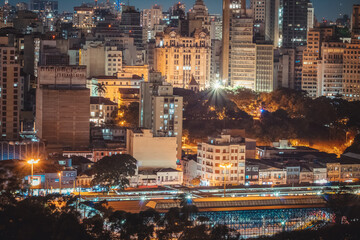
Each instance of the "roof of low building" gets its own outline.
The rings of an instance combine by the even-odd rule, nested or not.
[[[156,172],[180,172],[178,170],[171,168],[162,168],[164,169],[160,169]]]
[[[90,104],[101,104],[108,105],[117,106],[117,104],[109,99],[108,98],[100,97],[90,97]]]

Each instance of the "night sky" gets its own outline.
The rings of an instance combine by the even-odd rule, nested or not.
[[[312,0],[314,6],[317,19],[320,20],[324,17],[330,20],[334,20],[338,17],[340,13],[345,14],[351,14],[352,5],[356,3],[359,4],[360,2],[359,0]],[[176,2],[175,0],[129,0],[131,5],[135,5],[139,9],[145,8],[149,8],[156,3],[162,5],[164,9],[168,9],[172,4]],[[77,0],[58,0],[59,4],[60,11],[72,11],[73,5],[79,5],[83,2],[89,2],[91,1]],[[204,0],[205,4],[208,6],[210,13],[221,13],[222,4],[222,0]],[[187,9],[191,8],[195,1],[196,0],[182,0],[186,5]],[[19,2],[19,0],[9,0],[13,4]],[[0,0],[2,6],[5,0]],[[128,0],[123,0],[126,4]],[[100,2],[105,0],[97,0]],[[247,0],[248,2],[251,0]],[[27,1],[23,0],[21,1]]]

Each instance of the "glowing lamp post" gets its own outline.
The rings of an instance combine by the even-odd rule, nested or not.
[[[32,188],[33,184],[33,174],[34,164],[36,164],[41,160],[39,159],[34,160],[36,159],[31,159],[26,162],[31,165],[31,177],[30,184],[31,184],[30,188]]]
[[[226,173],[227,169],[231,168],[232,166],[232,164],[226,164],[222,165],[221,163],[220,167],[224,169],[224,198],[226,194]]]
[[[61,172],[58,173],[59,179],[59,194],[61,194]]]
[[[35,159],[37,160],[32,159],[30,160],[28,160],[27,163],[31,165],[31,182],[30,180],[31,184],[32,186],[33,184],[33,172],[34,164],[36,164],[41,160],[39,159]]]

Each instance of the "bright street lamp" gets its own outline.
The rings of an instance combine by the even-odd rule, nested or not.
[[[232,164],[221,164],[220,167],[224,169],[224,198],[226,194],[226,170],[232,167]]]
[[[61,172],[58,173],[59,179],[59,194],[61,194]]]
[[[39,159],[34,160],[36,159],[31,159],[26,162],[29,164],[31,164],[31,179],[30,183],[31,181],[31,186],[33,186],[33,168],[34,164],[36,164],[41,160]]]

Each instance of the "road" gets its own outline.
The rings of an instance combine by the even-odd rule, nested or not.
[[[133,200],[140,201],[162,199],[176,199],[180,194],[184,193],[192,198],[223,197],[223,189],[211,187],[205,188],[189,188],[178,186],[180,187],[160,187],[152,189],[133,189],[121,192],[117,194],[113,193],[108,194],[88,192],[82,192],[81,197],[88,200],[99,201],[103,200],[112,201],[128,201]],[[298,186],[294,187],[231,187],[226,190],[226,197],[270,197],[293,196],[308,196],[321,195],[327,193],[334,193],[338,191],[340,187],[338,186]],[[360,194],[360,185],[347,185],[348,191],[356,194]]]

